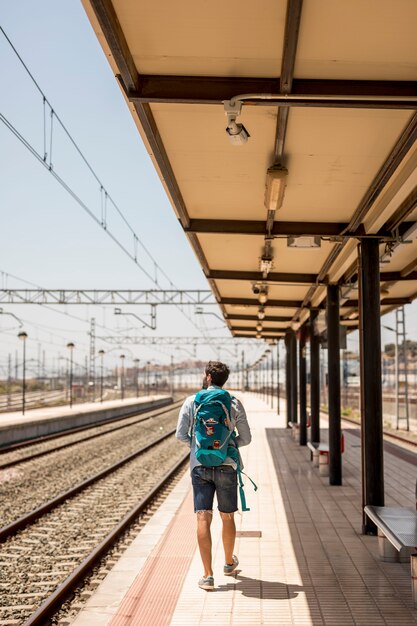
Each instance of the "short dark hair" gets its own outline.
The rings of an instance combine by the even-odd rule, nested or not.
[[[214,385],[222,387],[228,379],[230,371],[227,365],[221,362],[215,361],[209,361],[206,366],[205,371],[206,376],[210,374],[212,382]]]

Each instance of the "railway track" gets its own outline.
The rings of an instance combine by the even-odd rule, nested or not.
[[[413,440],[395,433],[390,432],[392,431],[383,430],[383,436],[389,440],[391,440],[399,442],[404,443],[413,447],[417,447],[417,442]],[[360,430],[360,422],[351,418],[342,415],[341,420],[356,425]],[[327,417],[327,412],[326,415]]]
[[[45,392],[39,391],[26,393],[25,404],[27,409],[38,407],[56,405],[65,401],[66,395],[65,391],[58,390],[54,391]],[[22,393],[14,393],[8,398],[3,395],[0,399],[0,413],[20,410],[22,406]]]
[[[173,431],[177,422],[178,410],[172,406],[163,411],[154,412],[147,420],[135,421],[124,428],[104,433],[99,437],[78,442],[77,444],[54,451],[42,456],[0,471],[0,498],[2,505],[0,512],[0,526],[3,527],[52,500],[93,476],[107,469],[163,435]]]
[[[108,420],[103,420],[92,425],[87,425],[71,429],[63,432],[37,438],[32,440],[11,445],[0,449],[0,470],[16,466],[22,463],[78,444],[128,427],[134,424],[140,423],[167,413],[179,407],[182,402],[175,402],[165,406],[148,411],[141,417],[136,417],[143,412],[137,412],[132,416],[119,417]],[[30,452],[24,452],[29,448]]]
[[[168,483],[183,464],[189,455],[173,439],[173,430],[155,439],[126,457],[46,504],[42,510],[33,511],[28,515],[0,531],[2,542],[0,546],[0,587],[2,598],[0,609],[0,622],[32,625],[45,623],[45,619],[54,612],[79,582],[121,535],[130,523],[142,513],[160,490]]]

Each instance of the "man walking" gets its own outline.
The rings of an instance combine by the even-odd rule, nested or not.
[[[209,361],[205,369],[203,387],[208,393],[200,392],[186,399],[180,411],[176,434],[176,438],[190,446],[190,468],[194,499],[194,510],[197,515],[197,537],[204,573],[198,584],[201,589],[214,590],[214,582],[212,564],[212,544],[210,528],[212,520],[214,494],[216,493],[219,510],[223,525],[222,536],[225,557],[224,574],[229,576],[235,570],[239,562],[233,553],[236,534],[234,514],[237,510],[237,457],[242,465],[238,449],[251,442],[251,434],[245,411],[242,403],[222,389],[229,376],[229,368],[221,362]],[[210,397],[217,397],[216,404],[221,406],[225,414],[225,423],[230,432],[226,439],[225,457],[220,465],[215,462],[216,454],[220,455],[223,444],[216,439],[210,447],[213,461],[213,465],[203,464],[199,461],[201,449],[200,443],[196,439],[195,429],[196,415],[206,399],[206,412],[213,411],[213,416],[202,420],[208,436],[214,435],[216,426],[220,420],[214,418],[215,410],[210,408]]]

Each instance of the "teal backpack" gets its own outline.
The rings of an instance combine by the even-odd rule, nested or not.
[[[195,399],[194,422],[194,431],[197,461],[206,467],[212,467],[222,465],[228,456],[236,462],[242,511],[248,511],[243,486],[242,474],[238,449],[231,441],[236,437],[230,416],[231,412],[231,402],[232,398],[228,392],[219,388],[207,389],[197,393]],[[248,477],[256,491],[258,486]]]
[[[228,455],[228,447],[230,439],[234,436],[233,428],[230,417],[231,407],[231,396],[227,391],[218,388],[207,390],[203,390],[197,393],[195,399],[194,426],[194,431],[196,446],[196,458],[203,466],[208,467],[218,466],[223,463]]]

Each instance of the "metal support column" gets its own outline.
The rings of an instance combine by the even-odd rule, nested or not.
[[[311,310],[310,315],[309,333],[310,335],[310,399],[311,421],[311,441],[315,443],[320,443],[320,345],[318,333],[316,333],[316,322],[319,312],[318,310]]]
[[[339,286],[334,284],[327,287],[327,332],[328,354],[328,375],[329,383],[328,387],[329,405],[329,481],[330,485],[342,485],[342,479],[341,432],[341,408],[340,385],[340,337],[339,314]]]
[[[363,505],[384,506],[383,426],[381,364],[380,302],[379,243],[377,239],[370,239],[359,242],[359,288],[360,322],[361,402],[362,468],[362,479]],[[368,534],[376,534],[376,525],[363,514],[363,533]]]
[[[297,424],[298,420],[298,371],[297,362],[297,340],[295,332],[292,329],[290,332],[290,364],[291,372],[290,370],[291,386],[291,405],[292,421]]]
[[[286,358],[285,369],[285,374],[286,382],[285,380],[286,396],[286,416],[287,424],[293,421],[292,408],[292,403],[291,398],[292,394],[291,387],[292,389],[291,380],[291,337],[292,331],[288,330],[285,335]]]
[[[278,339],[277,346],[277,413],[280,414],[280,343]]]
[[[307,330],[305,326],[300,329],[299,340],[299,388],[300,410],[300,432],[299,441],[300,445],[307,445],[307,391],[306,387],[307,379],[306,356],[306,340]]]

